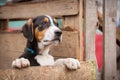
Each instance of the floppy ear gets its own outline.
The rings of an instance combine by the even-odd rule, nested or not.
[[[27,22],[27,24],[26,22],[22,28],[23,34],[31,43],[33,41],[34,37],[33,27],[33,23],[32,19],[29,19]]]

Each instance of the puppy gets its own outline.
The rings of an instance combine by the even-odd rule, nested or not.
[[[67,68],[72,69],[78,69],[80,66],[80,62],[76,59],[71,58],[61,59],[57,59],[55,62],[53,56],[49,55],[50,47],[53,45],[59,44],[61,42],[62,38],[62,32],[58,26],[58,24],[55,18],[50,17],[52,16],[45,15],[43,16],[39,16],[33,19],[29,19],[24,25],[22,29],[23,33],[23,35],[27,38],[27,42],[26,47],[23,54],[18,58],[12,62],[12,67],[19,68],[23,68],[31,66],[40,66],[57,65],[65,65]]]

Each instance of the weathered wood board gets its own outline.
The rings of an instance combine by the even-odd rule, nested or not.
[[[24,51],[24,49],[26,45],[26,40],[23,36],[22,33],[0,33],[0,69],[5,69],[9,67],[11,67],[11,65],[12,61],[21,55]],[[63,58],[68,57],[72,57],[76,58],[76,56],[77,48],[76,48],[78,45],[78,34],[77,32],[73,32],[63,31],[63,38],[62,43],[58,46],[53,46],[53,48],[52,48],[50,53],[54,56],[58,58],[63,57]]]
[[[81,62],[81,68],[76,70],[70,70],[63,66],[52,66],[36,67],[31,67],[23,69],[12,69],[0,70],[0,80],[96,80],[95,75],[96,75],[95,68],[95,64],[88,62]]]
[[[79,46],[78,41],[78,33],[76,30],[75,32],[69,31],[64,31],[63,34],[62,40],[63,39],[61,44],[58,46],[53,46],[51,51],[51,55],[52,54],[56,57],[72,57],[76,58],[77,49],[79,49],[77,47]]]
[[[0,18],[0,31],[6,31],[8,28],[9,24],[9,20],[7,19],[3,19],[1,20]]]
[[[12,62],[14,59],[19,57],[23,52],[26,44],[26,40],[25,39],[21,33],[0,33],[0,61],[1,65],[0,63],[0,69],[5,69],[11,67]]]
[[[116,13],[117,7],[116,9],[117,0],[105,0],[104,2],[103,0],[104,7],[103,16],[104,14],[103,20],[104,18],[104,25],[105,27],[103,28],[104,34],[103,33],[104,37],[104,41],[103,39],[104,44],[103,49],[104,47],[103,55],[104,53],[103,57],[103,61],[104,65],[103,70],[104,68],[104,75],[103,73],[104,77],[104,80],[116,80],[116,25],[114,21],[112,19],[116,17]]]
[[[9,5],[1,6],[0,7],[0,18],[3,19],[10,19],[8,18],[12,19],[14,19],[18,18],[16,19],[27,18],[32,18],[40,15],[44,15],[59,16],[70,15],[74,15],[78,14],[78,0],[49,0],[45,1],[36,3],[18,3]]]
[[[85,32],[84,35],[85,33],[84,37],[85,35],[85,52],[86,56],[85,54],[86,60],[95,60],[95,41],[96,29],[97,17],[96,4],[96,0],[85,0],[85,5],[84,3],[85,9],[85,30],[84,28]]]

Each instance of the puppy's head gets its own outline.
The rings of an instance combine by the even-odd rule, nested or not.
[[[35,40],[39,43],[41,43],[45,45],[47,45],[53,43],[59,43],[61,40],[62,35],[61,37],[62,32],[59,27],[57,22],[55,18],[50,17],[52,16],[45,15],[47,16],[39,16],[33,19],[29,19],[25,24],[22,29],[23,31],[24,36],[31,42],[34,40]]]

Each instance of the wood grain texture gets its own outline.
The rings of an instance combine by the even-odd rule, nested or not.
[[[115,23],[112,19],[116,17],[116,9],[117,11],[116,6],[116,0],[112,1],[114,0],[105,0],[104,3],[104,9],[103,13],[104,17],[104,27],[105,25],[103,32],[104,30],[104,47],[103,45],[104,49],[104,57],[103,61],[104,65],[104,80],[116,80],[116,27]]]
[[[96,0],[85,0],[85,5],[84,3],[85,7],[85,34],[84,32],[85,40],[85,52],[86,56],[85,54],[86,60],[92,60],[90,59],[95,60],[95,41],[96,29],[97,17],[96,4]]]
[[[18,3],[9,5],[1,6],[0,9],[0,18],[3,19],[7,19],[5,18],[10,19],[8,18],[13,19],[20,18],[18,19],[23,18],[31,18],[42,15],[46,15],[57,16],[72,15],[74,15],[78,14],[78,0],[49,0],[45,1],[36,3]]]
[[[8,29],[9,23],[9,19],[5,19],[1,20],[0,18],[0,31],[6,31]]]
[[[32,67],[21,69],[12,69],[0,70],[0,80],[95,80],[95,67],[94,69],[95,65],[93,63],[87,62],[81,62],[81,68],[76,70],[71,70],[67,69],[65,66],[52,66],[36,67]]]
[[[56,57],[64,57],[62,58],[67,57],[72,57],[76,58],[76,56],[78,48],[77,47],[79,46],[78,41],[78,32],[77,31],[73,32],[69,31],[63,31],[63,39],[61,44],[60,45],[55,47],[53,46],[50,53]]]
[[[78,23],[78,27],[79,25],[78,30],[79,34],[78,32],[79,39],[78,37],[79,41],[79,53],[77,53],[77,58],[82,61],[84,60],[84,50],[83,46],[84,48],[83,44],[84,46],[83,35],[83,0],[79,0],[79,11],[78,20],[76,20],[77,23],[76,24]],[[77,21],[78,21],[79,22],[77,22]]]
[[[13,60],[19,57],[24,51],[24,49],[26,45],[26,40],[23,36],[23,34],[19,33],[0,33],[0,61],[1,65],[0,63],[0,69],[3,69],[10,68]]]
[[[76,23],[76,18],[78,17],[74,16],[65,16],[64,23],[63,29],[64,28],[69,27],[74,30],[77,30],[78,28],[78,24],[80,23]]]

